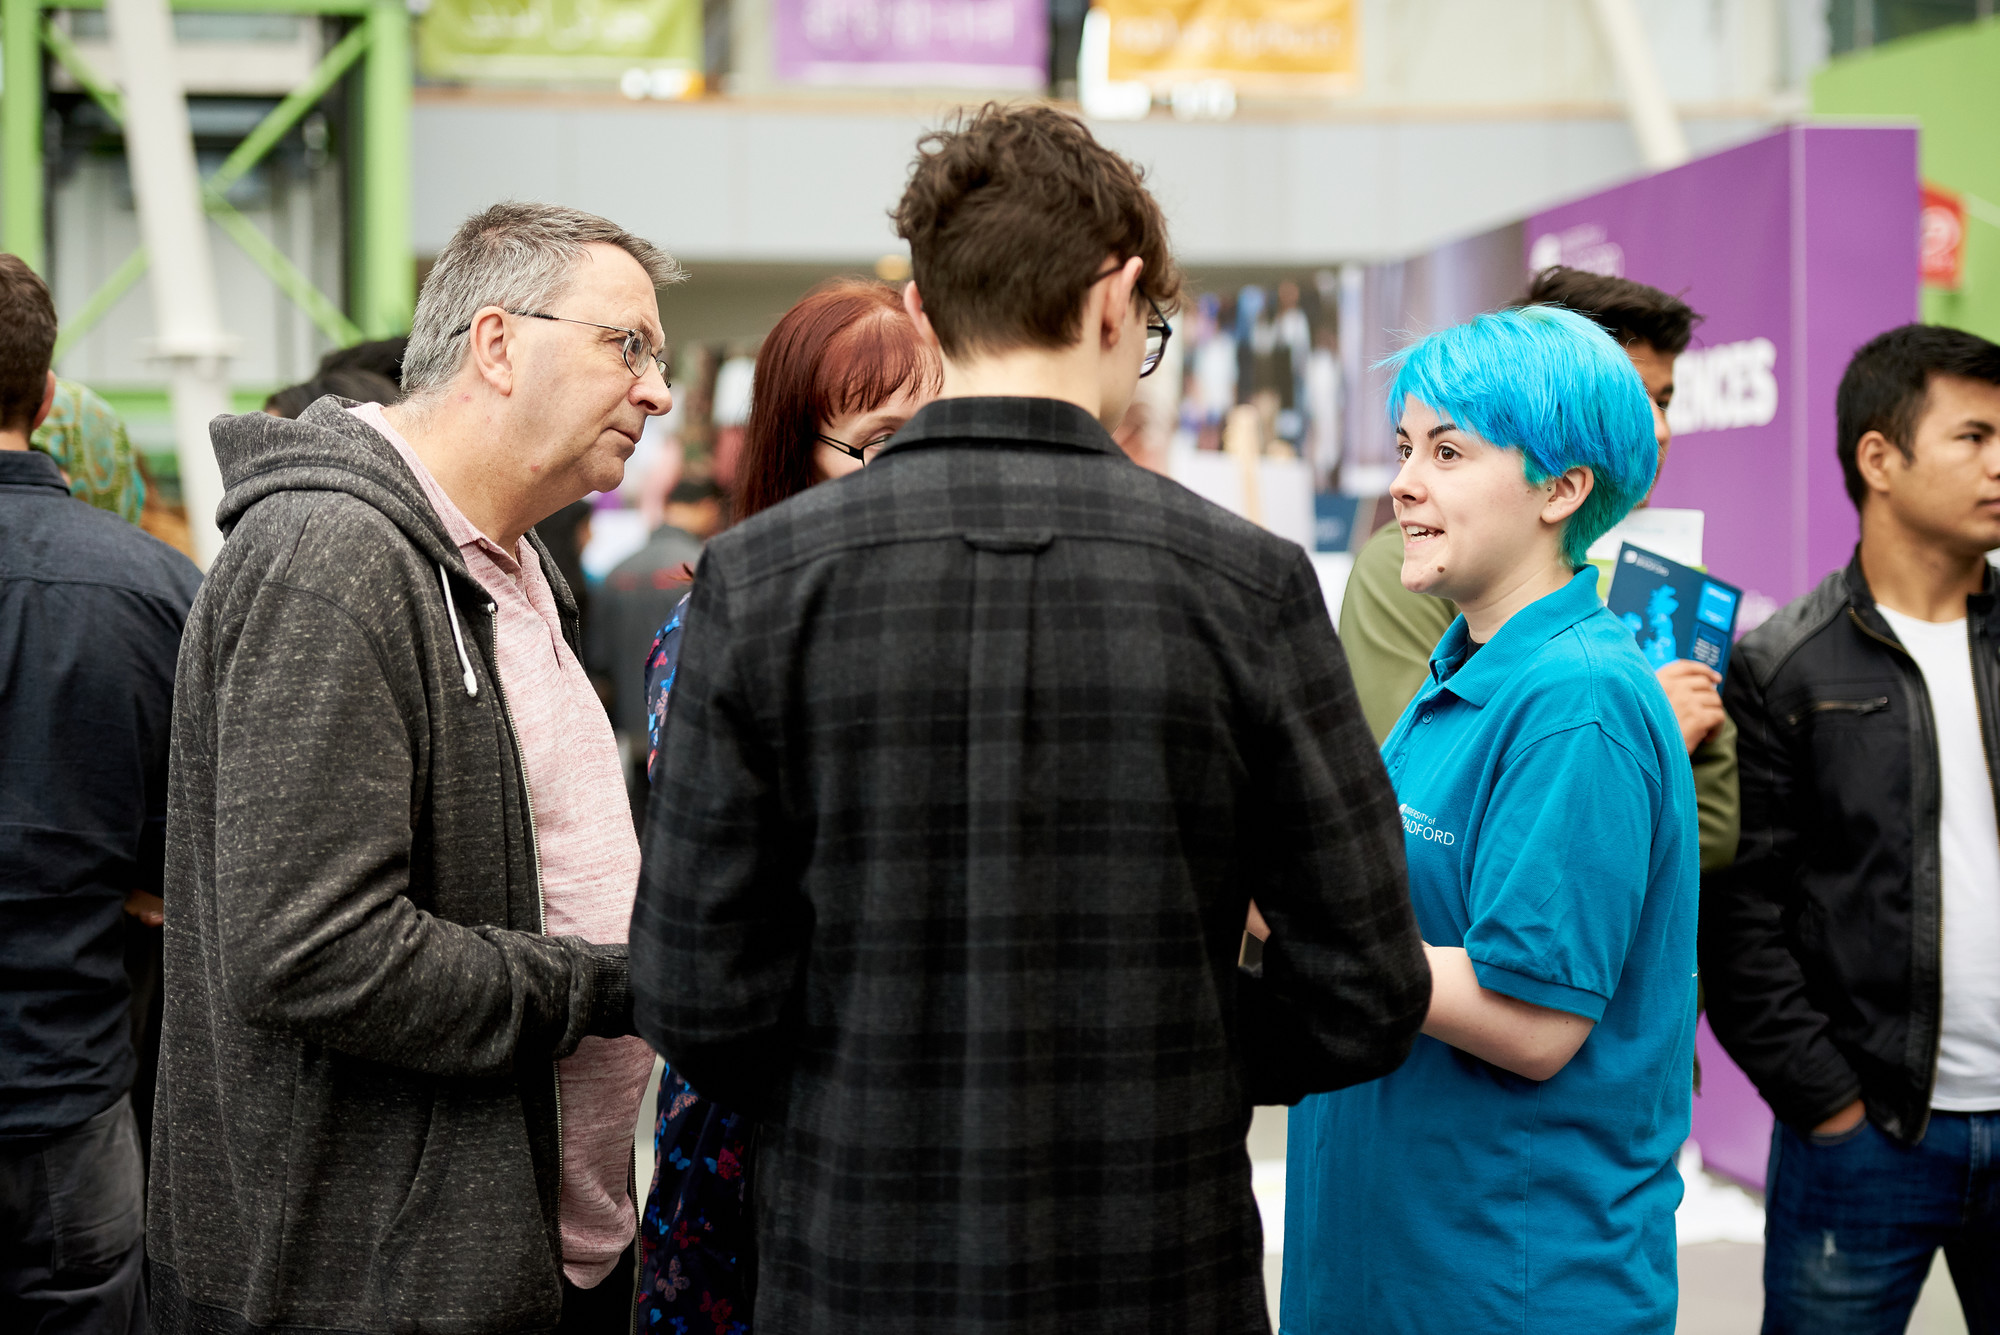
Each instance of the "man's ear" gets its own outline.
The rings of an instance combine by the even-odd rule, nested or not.
[[[922,297],[913,278],[905,284],[901,294],[904,308],[921,338],[934,349],[942,350],[935,332],[924,309]]]
[[[1857,442],[1855,454],[1856,466],[1867,490],[1872,493],[1887,494],[1892,488],[1892,473],[1907,470],[1911,461],[1904,456],[1902,451],[1880,431],[1868,431]]]
[[[1587,466],[1576,466],[1549,480],[1550,490],[1541,516],[1545,523],[1561,524],[1575,514],[1594,489],[1594,472]]]
[[[513,362],[514,349],[505,312],[500,306],[485,306],[474,315],[468,335],[470,365],[479,378],[496,392],[504,396],[511,394],[516,372]]]
[[[1103,282],[1103,305],[1098,316],[1101,346],[1107,352],[1116,347],[1125,334],[1125,327],[1134,301],[1144,262],[1140,257],[1134,256],[1127,260],[1118,272]]]
[[[45,373],[45,383],[44,392],[40,405],[33,418],[29,429],[30,433],[44,424],[52,409],[58,381],[51,369]]]

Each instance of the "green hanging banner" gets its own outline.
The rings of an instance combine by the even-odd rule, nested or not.
[[[433,0],[421,19],[418,42],[419,68],[425,76],[439,80],[516,83],[641,82],[641,95],[689,95],[701,92],[702,33],[700,0]]]

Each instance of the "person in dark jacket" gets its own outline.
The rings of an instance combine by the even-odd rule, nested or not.
[[[634,1126],[652,1056],[632,1033],[624,938],[640,860],[609,725],[580,665],[574,600],[531,526],[589,492],[614,488],[648,417],[667,411],[656,289],[680,274],[671,257],[604,219],[551,205],[498,205],[462,225],[425,281],[404,371],[410,398],[392,407],[321,398],[297,422],[259,414],[217,420],[212,431],[227,490],[217,519],[228,539],[192,610],[175,702],[167,854],[167,996],[149,1234],[156,1316],[166,1331],[623,1331],[629,1326],[635,1211],[628,1194]]]
[[[1855,354],[1837,391],[1838,451],[1862,533],[1853,561],[1741,640],[1729,669],[1724,702],[1741,730],[1742,842],[1735,865],[1704,885],[1699,952],[1712,1028],[1777,1114],[1767,1182],[1766,1332],[1901,1332],[1941,1246],[1973,1332],[2000,1332],[2000,1196],[1992,1150],[2000,1135],[2000,841],[1994,798],[2000,787],[2000,586],[1985,554],[2000,545],[2000,347],[1963,331],[1910,324],[1878,336]]]
[[[1380,1076],[1402,1062],[1425,1015],[1430,981],[1405,886],[1401,823],[1309,561],[1301,550],[1131,463],[1109,434],[1162,350],[1181,285],[1159,210],[1133,168],[1052,107],[989,107],[924,142],[895,218],[914,255],[906,308],[942,350],[944,388],[858,473],[790,498],[711,540],[695,579],[656,775],[631,949],[639,1027],[694,1089],[759,1121],[753,1176],[757,1328],[784,1333],[1267,1331],[1262,1238],[1245,1142],[1252,1106]],[[1271,929],[1260,980],[1236,968],[1251,897]]]
[[[29,448],[29,435],[47,415],[57,387],[49,366],[58,323],[47,286],[18,256],[0,253],[0,664],[0,1307],[10,1329],[89,1335],[147,1330],[143,1226],[144,1171],[131,1096],[136,1067],[126,963],[128,901],[160,892],[175,663],[184,622],[201,577],[190,561],[118,516],[73,497],[54,458]]]

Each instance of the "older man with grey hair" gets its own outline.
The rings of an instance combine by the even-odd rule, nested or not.
[[[167,1331],[625,1331],[631,1309],[631,1133],[652,1055],[633,1034],[624,941],[640,863],[611,730],[578,661],[575,601],[531,526],[591,491],[614,488],[648,418],[670,408],[656,291],[682,275],[669,255],[602,218],[559,207],[503,203],[467,221],[441,254],[422,291],[405,364],[405,401],[390,408],[323,397],[294,422],[258,415],[217,420],[212,433],[227,488],[217,519],[228,538],[189,616],[175,700],[166,881],[166,1009],[152,1179],[150,1248],[157,1324]]]

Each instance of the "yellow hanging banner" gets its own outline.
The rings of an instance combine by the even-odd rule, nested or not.
[[[1359,0],[1098,0],[1110,20],[1109,77],[1115,81],[1139,81],[1158,87],[1220,79],[1243,89],[1280,94],[1342,94],[1359,90]]]

